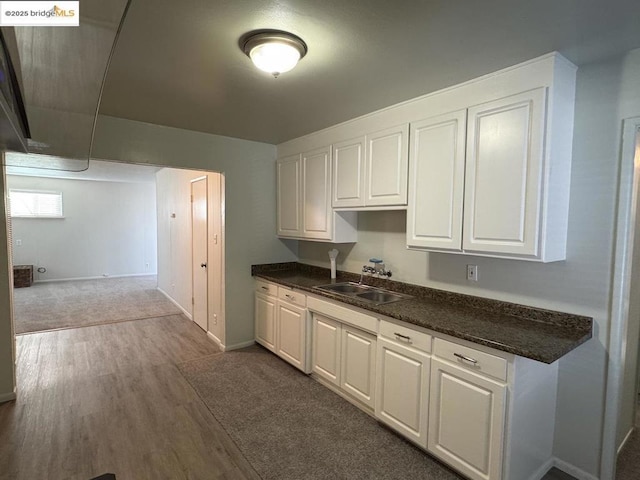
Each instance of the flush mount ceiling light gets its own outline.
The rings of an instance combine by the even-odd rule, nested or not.
[[[307,47],[304,41],[300,38],[288,32],[271,30],[266,31],[262,31],[249,33],[244,37],[243,48],[244,53],[250,57],[256,67],[273,75],[277,78],[279,74],[289,71],[295,67],[298,62],[307,52]]]

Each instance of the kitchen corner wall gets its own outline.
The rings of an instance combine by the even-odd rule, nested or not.
[[[276,194],[275,165],[276,149],[273,145],[161,126],[106,116],[99,116],[94,147],[94,158],[187,169],[208,170],[223,173],[225,177],[225,329],[225,344],[227,348],[233,348],[253,342],[253,305],[250,300],[253,294],[253,281],[251,275],[251,265],[258,263],[296,261],[297,257],[297,244],[293,242],[284,242],[276,238],[276,213],[275,200]]]
[[[604,411],[604,394],[606,386],[607,351],[610,327],[609,311],[616,202],[622,119],[640,114],[640,90],[636,81],[640,77],[640,48],[621,58],[581,67],[578,72],[577,83],[567,260],[548,264],[450,254],[428,253],[406,250],[406,213],[401,211],[358,213],[358,240],[357,244],[339,245],[338,268],[357,273],[370,257],[382,258],[393,273],[393,279],[446,290],[590,316],[595,319],[594,338],[560,360],[560,368],[554,454],[571,468],[577,467],[576,476],[583,478],[599,478],[600,452]],[[333,245],[300,241],[299,258],[300,262],[329,267],[328,251]],[[478,265],[479,277],[478,283],[466,281],[466,264]]]

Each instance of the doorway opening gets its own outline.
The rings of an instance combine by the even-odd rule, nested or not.
[[[16,202],[29,203],[16,193],[58,192],[61,202],[60,215],[39,215],[30,203],[24,215],[8,216],[7,223],[11,244],[11,261],[16,272],[13,293],[15,335],[176,315],[183,315],[195,322],[220,346],[224,344],[224,301],[223,236],[224,177],[219,173],[100,161],[92,161],[87,172],[68,172],[6,167],[6,191]],[[195,178],[205,179],[204,228],[201,234],[205,257],[199,262],[207,265],[204,288],[196,291],[192,282],[192,253],[191,181]],[[193,298],[205,305],[204,316],[196,312]]]
[[[637,453],[640,448],[636,417],[638,410],[639,373],[640,315],[640,214],[640,117],[624,120],[619,184],[618,206],[612,294],[611,299],[611,328],[609,342],[609,363],[607,375],[606,401],[601,463],[601,475],[603,479],[626,478],[624,470],[630,468],[638,470]],[[625,462],[624,453],[633,450],[630,462]]]

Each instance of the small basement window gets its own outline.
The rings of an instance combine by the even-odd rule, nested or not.
[[[63,218],[63,213],[62,192],[39,191],[23,190],[15,190],[9,190],[10,217],[36,218]]]

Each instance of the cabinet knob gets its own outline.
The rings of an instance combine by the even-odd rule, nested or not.
[[[476,359],[466,356],[462,354],[456,353],[454,351],[454,356],[464,361],[466,361],[475,365],[479,362]]]
[[[285,297],[291,300],[295,300],[295,297],[289,294],[285,294]]]
[[[265,286],[261,286],[261,289],[265,290],[269,290],[269,288]]]

